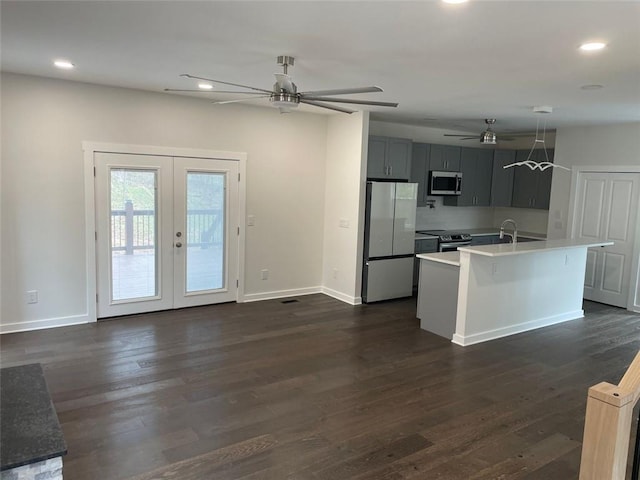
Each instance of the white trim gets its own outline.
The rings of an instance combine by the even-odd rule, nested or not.
[[[640,173],[640,166],[636,165],[595,166],[589,165],[573,165],[572,171],[568,212],[568,220],[567,224],[568,230],[567,238],[575,238],[576,232],[576,224],[575,211],[577,200],[579,175],[587,173]],[[632,262],[630,270],[629,289],[628,295],[627,310],[640,313],[640,299],[638,293],[640,289],[640,210],[638,207],[637,212],[636,230],[634,240],[634,248],[632,254]]]
[[[338,291],[323,286],[321,289],[321,293],[322,293],[333,298],[352,305],[356,306],[362,304],[362,297],[356,297],[350,296]]]
[[[0,334],[20,332],[68,326],[90,323],[96,322],[88,315],[77,315],[71,316],[36,320],[4,324],[0,325]]]
[[[246,215],[246,169],[247,153],[188,148],[145,145],[103,143],[90,141],[82,141],[82,147],[84,154],[85,206],[85,226],[87,290],[86,300],[87,304],[87,322],[81,323],[97,322],[97,311],[96,298],[97,290],[95,233],[96,229],[95,220],[95,190],[94,167],[94,153],[99,152],[197,158],[216,159],[238,161],[239,165],[240,180],[238,188],[238,212],[237,225],[241,228],[238,236],[238,268],[236,275],[238,282],[236,301],[242,303],[244,296],[245,235],[244,227]]]
[[[299,296],[322,293],[322,287],[318,286],[319,287],[312,287],[266,292],[244,295],[242,302],[246,303],[251,302],[283,298]]]
[[[452,343],[462,346],[467,346],[488,341],[540,328],[584,317],[584,310],[577,310],[539,319],[533,320],[525,323],[513,326],[509,326],[477,333],[466,336],[454,333]]]

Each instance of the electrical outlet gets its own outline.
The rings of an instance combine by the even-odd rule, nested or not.
[[[350,224],[349,220],[347,219],[340,219],[339,223],[339,227],[342,228],[349,228]]]
[[[248,215],[247,218],[247,226],[254,226],[255,224],[255,216],[253,215]]]
[[[31,291],[27,291],[26,294],[26,299],[28,304],[34,304],[38,303],[38,292],[37,290],[33,290]]]
[[[267,280],[269,276],[269,271],[268,269],[264,269],[262,270],[261,271],[261,280]]]

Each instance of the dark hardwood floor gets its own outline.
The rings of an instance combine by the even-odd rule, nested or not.
[[[332,479],[524,479],[567,480],[578,476],[587,388],[601,381],[617,383],[640,347],[640,316],[616,308],[585,302],[586,318],[466,348],[421,330],[415,315],[415,299],[353,307],[322,295],[309,295],[288,304],[278,300],[244,304],[228,304],[133,316],[84,325],[1,336],[1,366],[41,362],[69,448],[64,461],[64,480],[89,479]]]

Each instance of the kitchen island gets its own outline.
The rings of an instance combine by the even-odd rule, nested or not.
[[[457,252],[434,253],[418,255],[421,260],[418,293],[418,317],[421,321],[421,328],[451,339],[453,343],[466,346],[574,319],[583,317],[582,301],[588,247],[610,246],[613,242],[591,242],[576,240],[550,240],[523,243],[460,247]]]

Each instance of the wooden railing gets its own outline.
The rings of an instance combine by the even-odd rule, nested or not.
[[[591,387],[588,392],[580,472],[579,480],[624,480],[626,474],[633,409],[640,396],[640,353],[638,353],[617,386],[604,382],[598,384]]]
[[[142,250],[153,249],[155,245],[156,226],[155,211],[134,209],[133,203],[127,199],[123,210],[111,210],[111,237],[112,251],[123,251],[130,256],[135,250]],[[188,209],[187,214],[186,230],[184,233],[186,242],[190,247],[197,246],[204,248],[222,243],[224,231],[222,209]]]

